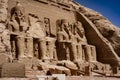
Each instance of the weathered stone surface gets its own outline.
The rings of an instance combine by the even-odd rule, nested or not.
[[[50,74],[62,74],[71,75],[71,73],[69,69],[65,67],[61,66],[52,65],[44,63],[40,63],[38,67],[39,70],[44,70],[48,72],[49,70]]]
[[[3,53],[1,53],[0,56],[0,65],[2,65],[2,64],[10,62],[10,56]]]
[[[1,73],[1,77],[25,77],[25,65],[24,64],[16,63],[5,63],[3,64],[1,70],[2,68]]]
[[[74,63],[70,61],[64,61],[66,60],[58,62],[58,65],[61,65],[66,67],[70,69],[77,70],[78,69],[76,65],[75,63],[74,65]]]

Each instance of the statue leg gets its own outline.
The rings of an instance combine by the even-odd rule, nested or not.
[[[73,61],[77,61],[77,51],[76,44],[72,43],[71,44],[71,49],[73,57]]]
[[[96,54],[96,50],[95,46],[91,46],[91,53],[93,58],[91,59],[94,61],[98,60],[95,58],[97,57]]]
[[[71,43],[65,42],[64,44],[66,51],[66,56],[67,60],[70,60],[70,53]]]
[[[49,58],[52,59],[53,59],[53,55],[54,56],[53,54],[54,52],[54,48],[55,44],[54,46],[55,42],[53,41],[48,41],[48,46]]]
[[[46,44],[46,40],[44,39],[39,39],[39,48],[41,52],[41,59],[44,59],[42,60],[47,59],[48,59],[47,56],[47,50],[46,52],[47,49]]]
[[[13,40],[12,42],[11,40],[11,49],[12,55],[15,60],[16,57],[16,44],[14,43],[17,43]]]
[[[87,62],[88,60],[90,62],[92,58],[91,55],[91,49],[89,45],[85,45],[84,48],[85,52],[85,56]]]
[[[82,55],[83,57],[82,52],[83,52],[82,49],[82,45],[80,44],[77,45],[77,49],[78,57],[77,55],[78,61],[82,61]]]
[[[25,44],[24,43],[24,39],[25,41],[24,37],[22,37],[18,36],[17,39],[17,45],[18,57],[19,58],[25,57],[24,52]]]
[[[27,56],[29,57],[33,57],[33,38],[32,37],[28,37],[27,40]]]

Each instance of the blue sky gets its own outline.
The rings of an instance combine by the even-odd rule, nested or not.
[[[96,11],[101,13],[101,14],[107,18],[115,25],[119,27],[120,27],[120,0],[74,0],[76,1],[83,5]]]

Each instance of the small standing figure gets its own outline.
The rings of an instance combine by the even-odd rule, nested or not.
[[[46,36],[50,36],[51,32],[50,26],[50,22],[49,18],[44,18],[45,27],[46,35]]]

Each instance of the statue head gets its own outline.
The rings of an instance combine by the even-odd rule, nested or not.
[[[20,3],[20,1],[16,1],[16,6],[22,6]]]
[[[81,22],[77,21],[74,25],[75,25],[77,31],[82,38],[85,34],[85,32],[83,26]]]
[[[69,23],[67,19],[62,19],[61,22],[62,25],[69,26]]]
[[[20,2],[21,1],[16,1],[16,4],[19,4]]]
[[[49,19],[48,18],[44,18],[44,23],[48,24],[49,23]]]

